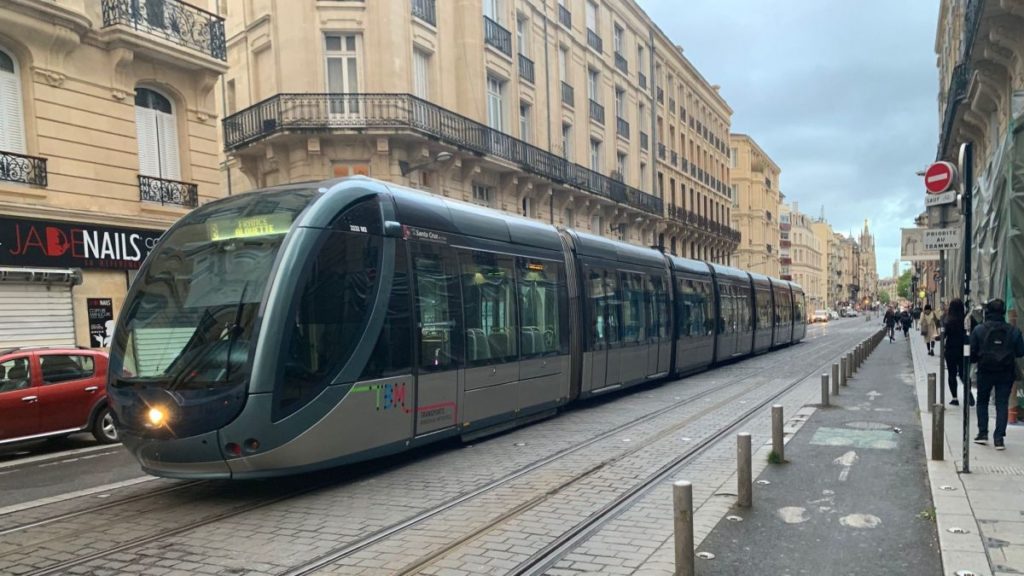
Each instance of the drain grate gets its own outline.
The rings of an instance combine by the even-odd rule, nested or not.
[[[1024,468],[1008,466],[998,466],[982,465],[980,466],[974,466],[972,471],[996,474],[1018,476],[1024,476]]]

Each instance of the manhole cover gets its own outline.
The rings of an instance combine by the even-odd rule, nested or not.
[[[708,552],[702,552],[704,551],[696,553],[696,557],[707,560],[711,560],[715,558],[715,554]]]
[[[969,532],[968,530],[958,527],[951,527],[947,529],[947,531],[954,534],[968,534]]]
[[[880,422],[860,421],[855,421],[851,422],[848,422],[844,425],[847,427],[864,430],[876,430],[891,429],[892,425]]]
[[[743,518],[739,516],[735,515],[730,515],[725,518],[729,521],[736,522],[742,522]]]

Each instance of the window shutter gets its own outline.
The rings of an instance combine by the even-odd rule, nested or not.
[[[159,142],[161,178],[173,180],[181,180],[179,152],[179,145],[176,119],[174,115],[156,112]]]
[[[156,111],[151,109],[137,106],[135,109],[136,113],[136,120],[139,163],[139,173],[144,176],[155,177],[160,177],[159,150],[157,135]]]
[[[16,73],[11,73],[4,71],[0,71],[0,150],[24,154],[26,150],[23,118],[22,97],[19,78]]]

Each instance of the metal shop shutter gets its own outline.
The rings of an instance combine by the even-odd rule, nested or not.
[[[0,281],[0,349],[14,347],[39,346],[75,346],[75,337],[71,286],[64,284],[43,284]]]

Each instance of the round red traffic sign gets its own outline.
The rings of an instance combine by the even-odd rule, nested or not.
[[[954,181],[955,169],[952,163],[943,161],[934,163],[925,171],[925,183],[926,189],[929,194],[940,194],[950,189]]]

